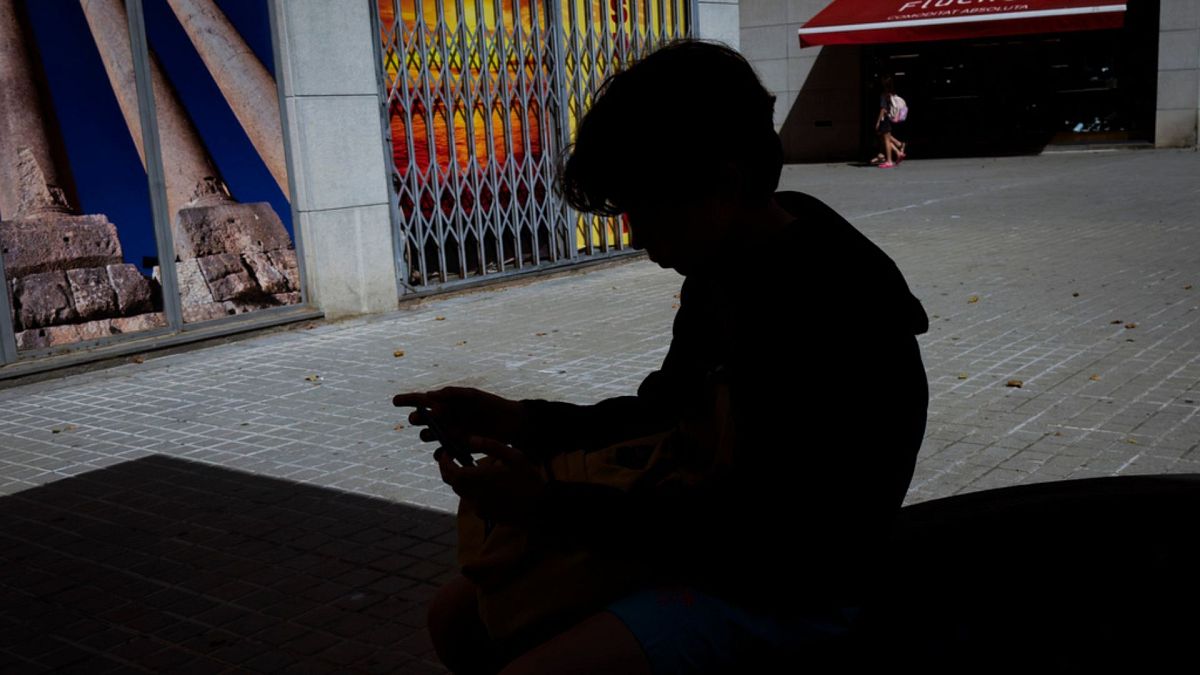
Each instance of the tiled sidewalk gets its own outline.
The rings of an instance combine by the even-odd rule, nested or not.
[[[99,371],[0,389],[0,637],[0,665],[32,671],[70,663],[83,673],[140,668],[166,671],[279,670],[285,662],[298,672],[438,670],[421,625],[420,602],[453,571],[453,497],[389,398],[399,391],[458,384],[483,387],[509,396],[541,396],[584,402],[631,391],[665,354],[680,278],[642,261],[421,303],[387,316],[287,330]],[[921,342],[933,393],[928,430],[909,501],[1030,481],[1131,473],[1200,472],[1200,235],[1195,215],[1200,209],[1200,154],[1146,151],[978,160],[910,161],[890,173],[837,165],[787,167],[783,183],[827,200],[893,256],[934,320]],[[730,281],[753,293],[757,265],[801,265],[809,251],[775,251],[756,261],[730,261]],[[780,315],[833,340],[836,333],[799,307],[780,307]],[[863,420],[888,401],[887,382],[864,382]]]

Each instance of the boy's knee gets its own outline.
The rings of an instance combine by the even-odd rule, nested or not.
[[[441,587],[430,601],[427,610],[427,624],[432,635],[448,632],[456,632],[461,625],[469,625],[472,620],[479,622],[475,587],[464,578],[460,577]]]
[[[426,613],[428,630],[435,650],[445,665],[455,672],[470,673],[491,671],[491,649],[489,639],[478,612],[476,587],[464,578],[460,577],[443,586],[430,601]]]

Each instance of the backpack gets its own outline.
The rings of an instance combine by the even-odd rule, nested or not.
[[[890,97],[888,115],[892,122],[903,122],[907,118],[908,112],[908,108],[904,99],[898,95],[892,94]]]

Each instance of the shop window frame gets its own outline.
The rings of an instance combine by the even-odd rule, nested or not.
[[[0,293],[0,381],[63,367],[288,323],[321,318],[323,313],[309,306],[309,293],[297,199],[294,163],[290,143],[290,122],[283,92],[282,75],[275,75],[276,99],[280,111],[282,136],[289,186],[289,206],[293,223],[291,238],[296,253],[300,300],[297,304],[266,308],[204,321],[184,322],[171,226],[166,201],[166,187],[156,113],[150,81],[149,45],[145,27],[144,0],[125,0],[146,162],[147,184],[159,263],[163,311],[167,323],[165,327],[86,340],[47,348],[17,350],[12,311],[7,292]],[[283,48],[277,18],[279,0],[265,0],[268,13],[272,55],[278,73],[283,66]],[[0,258],[0,277],[7,285],[8,279]]]

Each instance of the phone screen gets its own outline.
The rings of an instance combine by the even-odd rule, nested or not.
[[[428,423],[428,427],[434,432],[443,449],[450,453],[452,458],[464,466],[473,466],[475,462],[469,450],[453,442],[441,426],[436,418],[429,409],[423,407],[422,411],[424,416]]]

